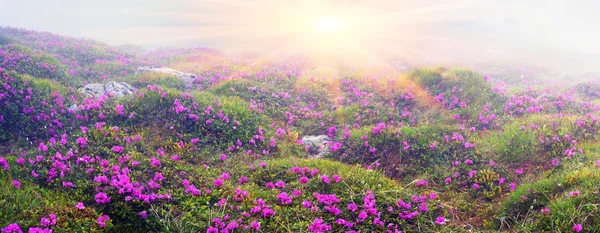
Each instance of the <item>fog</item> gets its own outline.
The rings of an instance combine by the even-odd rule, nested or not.
[[[600,9],[600,2],[588,0],[573,1],[559,0],[506,0],[502,1],[432,0],[377,0],[373,1],[351,0],[292,1],[286,0],[211,0],[188,1],[180,0],[162,1],[152,0],[118,1],[114,0],[92,1],[70,0],[0,0],[0,25],[46,31],[69,36],[90,38],[113,45],[134,44],[150,49],[158,47],[210,47],[228,52],[247,51],[266,55],[281,54],[305,54],[330,60],[353,60],[376,59],[382,61],[400,61],[413,65],[452,65],[476,68],[492,66],[543,67],[566,79],[571,79],[579,75],[599,72],[600,33],[597,29],[600,19],[596,9]],[[345,27],[326,33],[315,31],[314,21],[320,17],[333,17]]]

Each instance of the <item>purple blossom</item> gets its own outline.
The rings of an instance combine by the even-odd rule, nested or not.
[[[55,226],[57,219],[55,214],[49,214],[48,217],[42,217],[40,221],[40,224],[45,227]]]
[[[95,195],[95,199],[98,204],[105,204],[110,202],[111,201],[111,197],[106,194],[107,193],[100,192]]]
[[[102,228],[106,227],[107,222],[110,220],[109,216],[105,215],[98,216],[97,221],[96,221],[100,228]]]
[[[20,189],[21,187],[21,182],[18,180],[14,180],[13,179],[12,184],[16,189]]]
[[[12,223],[5,227],[0,229],[0,232],[5,233],[23,233],[23,232],[20,227],[17,223]]]

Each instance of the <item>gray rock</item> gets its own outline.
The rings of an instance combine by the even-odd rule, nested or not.
[[[138,90],[126,82],[116,82],[112,81],[105,84],[99,83],[92,83],[85,86],[77,90],[80,92],[87,95],[93,97],[99,97],[103,95],[106,95],[110,97],[121,97],[134,94]]]
[[[169,68],[165,67],[158,67],[147,66],[143,67],[138,67],[138,72],[156,72],[170,74],[182,79],[188,83],[190,83],[194,81],[197,77],[196,75],[191,73],[187,73]]]
[[[308,146],[310,147],[309,151],[310,155],[309,157],[314,158],[320,158],[329,154],[330,154],[330,149],[329,151],[328,143],[331,142],[331,138],[329,136],[325,135],[320,135],[316,136],[304,136],[302,139],[303,144]]]
[[[121,97],[133,94],[138,90],[129,84],[124,82],[116,82],[112,81],[105,84],[104,89],[105,87],[105,91],[109,96],[120,97]]]
[[[71,111],[71,110],[75,112],[79,112],[81,110],[76,104],[72,104],[74,105],[69,106],[68,110]]]

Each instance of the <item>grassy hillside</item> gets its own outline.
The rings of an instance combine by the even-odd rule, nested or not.
[[[419,68],[403,74],[385,70],[362,71],[341,75],[318,71],[319,67],[304,59],[271,60],[248,54],[228,54],[210,49],[162,49],[146,51],[124,47],[117,48],[93,41],[13,28],[0,28],[0,228],[5,232],[48,230],[55,232],[400,232],[570,232],[582,228],[581,232],[594,232],[600,229],[597,200],[600,177],[600,125],[597,104],[559,88],[550,90],[518,87],[506,92],[485,76],[468,70],[451,68]],[[139,88],[138,93],[120,98],[85,96],[75,91],[87,82],[125,81]],[[140,65],[158,65],[193,73],[199,76],[190,84],[172,75],[134,72]],[[324,146],[331,152],[323,158],[310,158],[308,146],[301,141],[304,135],[322,135],[332,138]],[[78,110],[68,109],[76,103]]]

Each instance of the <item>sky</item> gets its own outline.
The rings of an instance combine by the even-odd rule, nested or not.
[[[600,48],[597,44],[600,39],[600,15],[596,12],[600,7],[600,1],[586,0],[571,1],[565,0],[435,0],[305,0],[299,1],[279,0],[103,0],[0,0],[0,25],[47,31],[68,36],[89,38],[102,41],[112,45],[133,44],[147,48],[166,47],[209,47],[227,51],[245,51],[271,54],[280,53],[309,53],[330,59],[376,57],[394,58],[414,63],[450,64],[509,63],[547,66],[563,72],[594,72],[600,67]]]

